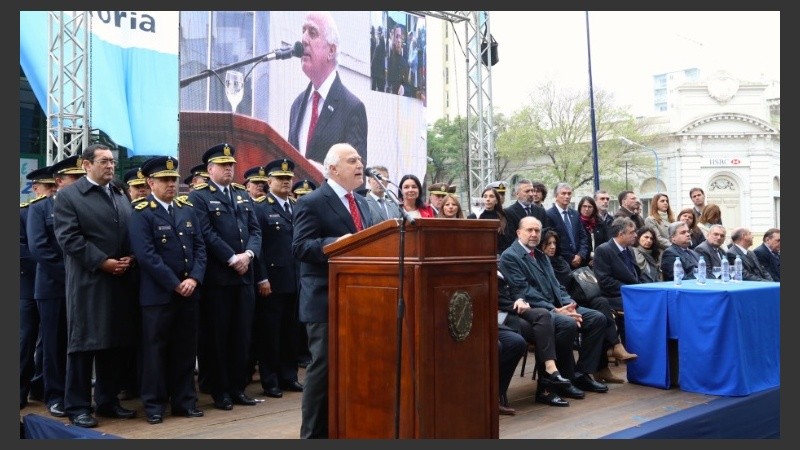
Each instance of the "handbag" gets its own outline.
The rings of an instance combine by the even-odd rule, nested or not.
[[[590,266],[583,266],[572,271],[570,275],[570,282],[567,290],[573,299],[580,303],[589,301],[601,295],[600,287],[597,278],[592,270]]]

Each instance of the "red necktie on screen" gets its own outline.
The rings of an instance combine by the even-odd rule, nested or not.
[[[350,213],[356,227],[357,231],[362,231],[363,227],[359,211],[354,197],[352,193],[348,193],[344,196],[348,199],[349,205]]]
[[[319,92],[315,90],[312,97],[312,109],[310,123],[307,136],[306,150],[310,145],[310,143],[314,133],[318,120],[319,115],[318,110],[319,103],[321,96]]]

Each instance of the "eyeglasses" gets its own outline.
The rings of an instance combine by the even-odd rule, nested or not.
[[[104,158],[102,159],[93,160],[91,161],[93,164],[97,164],[103,166],[113,165],[117,165],[119,160],[113,159]]]

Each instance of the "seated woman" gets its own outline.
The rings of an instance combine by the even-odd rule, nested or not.
[[[717,204],[709,203],[703,209],[697,220],[697,225],[703,234],[704,238],[708,238],[708,233],[712,225],[722,225],[722,215],[720,207]],[[727,251],[727,247],[723,245],[722,249]]]
[[[589,245],[590,255],[588,265],[592,267],[593,261],[594,249],[610,239],[609,232],[605,222],[599,216],[599,211],[593,196],[583,196],[578,203],[578,210],[580,219],[586,233],[589,238]]]
[[[464,214],[459,201],[457,197],[453,194],[446,194],[439,215],[436,217],[443,218],[456,218],[461,219],[465,218]]]
[[[548,257],[555,273],[556,277],[561,285],[566,288],[570,287],[571,279],[571,274],[572,270],[568,263],[563,258],[557,257],[557,253],[559,246],[559,235],[554,229],[547,229],[544,233],[540,241],[539,247]]]
[[[689,227],[691,238],[691,242],[689,246],[690,249],[694,249],[696,246],[705,241],[705,237],[701,229],[698,227],[693,208],[689,207],[681,210],[678,214],[677,220],[685,222]],[[664,247],[659,250],[664,250]]]
[[[556,345],[572,345],[572,342],[556,342],[555,330],[552,316],[545,308],[533,308],[523,299],[514,299],[502,273],[498,269],[498,309],[508,313],[502,325],[521,334],[525,341],[534,345],[536,357],[536,367],[539,377],[535,401],[553,406],[569,406],[568,401],[559,396],[556,390],[566,388],[572,385],[569,380],[561,376],[556,367]],[[509,385],[504,386],[501,378],[501,395]]]
[[[398,191],[398,198],[402,203],[401,207],[407,212],[410,217],[415,218],[431,218],[435,217],[435,213],[432,207],[425,204],[420,195],[422,191],[422,186],[418,178],[412,174],[406,174],[401,178]]]
[[[656,238],[660,248],[665,250],[671,243],[668,234],[668,225],[676,220],[673,212],[671,208],[668,195],[663,193],[655,193],[652,198],[650,208],[650,214],[644,220],[645,225],[650,227],[657,232]]]
[[[657,282],[664,281],[661,274],[660,263],[661,250],[657,242],[656,232],[651,228],[647,226],[637,229],[637,239],[631,248],[637,264],[641,270],[643,278],[648,282]]]

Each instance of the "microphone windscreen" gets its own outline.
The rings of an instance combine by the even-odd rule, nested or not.
[[[292,54],[292,56],[298,57],[302,57],[304,53],[304,49],[303,45],[300,41],[296,41],[293,47]]]

